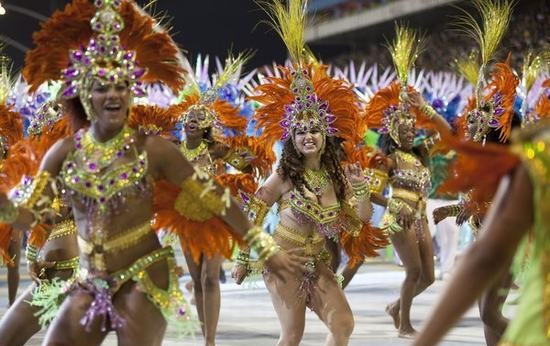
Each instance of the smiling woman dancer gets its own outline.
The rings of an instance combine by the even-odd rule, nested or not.
[[[162,179],[182,188],[172,208],[188,218],[220,216],[234,228],[236,236],[244,236],[250,246],[260,252],[275,273],[285,276],[287,270],[301,268],[299,262],[281,252],[271,238],[256,227],[250,228],[247,220],[235,203],[222,200],[215,186],[201,179],[172,143],[160,137],[141,135],[126,126],[132,95],[140,93],[140,78],[146,81],[161,80],[177,92],[183,83],[179,52],[169,36],[164,32],[132,2],[122,2],[118,0],[95,1],[95,6],[84,0],[76,0],[61,12],[56,13],[34,37],[39,47],[29,54],[28,59],[40,59],[40,67],[27,65],[26,78],[34,87],[45,80],[58,78],[61,67],[67,61],[68,47],[77,47],[90,38],[87,48],[70,52],[70,66],[62,72],[66,82],[63,94],[68,100],[68,114],[90,127],[81,129],[74,137],[58,142],[48,151],[32,184],[27,198],[14,201],[0,195],[0,220],[23,230],[49,212],[51,199],[56,194],[50,183],[55,179],[61,180],[66,197],[72,207],[77,227],[82,270],[46,335],[45,345],[99,345],[110,331],[115,329],[120,345],[160,345],[166,328],[166,319],[187,318],[184,301],[177,280],[173,250],[169,247],[161,247],[157,237],[150,229],[153,216],[153,197],[152,182]],[[52,42],[58,43],[58,49],[52,49]],[[144,69],[137,66],[137,57]],[[158,61],[159,51],[164,58]]]
[[[255,224],[261,225],[269,207],[278,202],[280,221],[273,236],[279,246],[290,251],[301,251],[308,259],[305,273],[287,275],[283,281],[268,270],[264,271],[264,279],[270,293],[282,330],[277,346],[294,346],[300,344],[304,331],[306,306],[312,309],[330,330],[325,345],[343,346],[348,344],[354,325],[352,311],[330,265],[330,254],[325,248],[326,238],[340,242],[351,257],[363,259],[364,255],[375,255],[376,244],[384,242],[384,236],[368,226],[372,211],[367,180],[358,165],[352,164],[343,169],[337,154],[339,147],[335,138],[347,139],[355,143],[359,111],[352,88],[343,82],[328,77],[324,66],[308,64],[303,52],[305,1],[290,1],[287,7],[277,0],[273,5],[265,4],[274,21],[274,26],[288,48],[292,61],[291,68],[280,67],[282,78],[268,78],[267,82],[256,89],[257,95],[252,98],[262,105],[256,112],[257,128],[263,129],[263,138],[271,143],[279,138],[284,142],[281,162],[276,172],[271,175],[254,196],[245,196],[246,207]],[[239,282],[246,273],[248,254],[242,252],[233,274]]]

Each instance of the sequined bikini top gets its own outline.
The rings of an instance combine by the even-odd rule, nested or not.
[[[409,165],[414,165],[414,168],[398,168],[394,169],[389,181],[393,184],[398,184],[427,194],[431,186],[431,177],[430,170],[422,164],[422,162],[415,155],[397,150],[395,153],[397,160],[401,163],[405,163]]]
[[[350,223],[351,221],[348,214],[344,212],[343,207],[339,202],[333,205],[326,207],[322,206],[315,201],[304,197],[300,192],[295,189],[289,193],[289,197],[279,201],[279,211],[290,208],[299,222],[306,224],[312,224],[320,235],[330,238],[336,239],[341,232],[347,230],[351,230],[354,226]]]
[[[132,129],[125,127],[119,134],[112,139],[104,143],[97,142],[88,130],[80,130],[75,136],[75,150],[68,155],[63,164],[60,175],[62,181],[70,197],[77,198],[93,213],[115,212],[123,205],[125,198],[131,195],[141,194],[151,190],[147,180],[148,162],[146,152],[138,153],[135,141],[135,133]],[[116,162],[125,157],[133,157],[132,160],[120,164]]]

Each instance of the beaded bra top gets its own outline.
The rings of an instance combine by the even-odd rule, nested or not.
[[[398,163],[411,165],[415,168],[397,168],[393,170],[393,174],[390,178],[391,185],[396,184],[427,194],[429,192],[431,185],[431,177],[430,170],[422,164],[421,160],[416,157],[415,155],[397,150],[395,153]]]
[[[355,228],[348,214],[344,210],[343,206],[338,202],[332,206],[325,207],[314,201],[305,197],[295,189],[290,192],[288,199],[284,199],[279,202],[279,210],[281,211],[290,207],[293,213],[300,223],[313,225],[317,232],[323,236],[333,239],[337,239],[339,234],[343,231],[349,231]]]
[[[83,203],[91,214],[111,212],[116,212],[123,205],[126,198],[131,195],[141,194],[150,190],[150,185],[147,180],[148,162],[146,152],[138,153],[135,141],[135,131],[126,127],[117,136],[104,143],[97,142],[88,130],[80,130],[74,137],[76,149],[68,155],[63,164],[60,176],[69,196],[75,197]],[[118,165],[116,161],[128,157],[134,158]]]

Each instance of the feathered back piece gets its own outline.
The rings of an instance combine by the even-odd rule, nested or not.
[[[139,131],[141,133],[147,135],[157,135],[169,138],[171,137],[171,132],[175,129],[178,119],[176,113],[172,111],[172,108],[164,108],[154,105],[136,105],[131,108],[128,125],[132,128]]]
[[[94,5],[90,0],[74,0],[63,9],[65,10],[55,12],[50,19],[41,24],[41,30],[33,34],[33,41],[37,47],[27,53],[25,67],[23,71],[24,77],[31,86],[31,91],[35,91],[41,84],[47,81],[63,79],[62,71],[78,57],[73,55],[69,56],[70,51],[77,50],[86,45],[93,36],[93,31],[90,23],[96,12]],[[183,88],[185,71],[182,64],[183,58],[179,49],[167,31],[163,30],[151,16],[141,9],[132,1],[110,0],[105,3],[120,4],[118,11],[123,22],[123,30],[119,33],[121,45],[127,50],[135,52],[135,60],[143,70],[144,74],[140,79],[145,83],[161,81],[177,93]],[[65,71],[69,73],[74,71]]]
[[[8,66],[9,62],[8,58],[4,56],[0,56],[0,161],[6,158],[10,147],[23,138],[23,127],[21,115],[13,110],[7,103],[8,97],[13,83]]]
[[[485,70],[499,45],[509,25],[513,8],[513,1],[507,0],[471,0],[481,16],[481,25],[477,22],[473,15],[462,9],[463,14],[459,19],[456,25],[458,29],[472,39],[478,44],[481,60],[476,86],[476,90],[475,95],[480,102]]]
[[[359,107],[351,85],[344,81],[333,79],[328,75],[325,67],[317,63],[313,63],[312,53],[305,48],[305,34],[307,0],[288,1],[286,6],[281,0],[270,2],[260,2],[271,21],[271,25],[279,35],[287,47],[291,62],[289,67],[278,66],[281,75],[266,78],[263,84],[257,87],[251,99],[260,103],[260,107],[256,112],[255,118],[257,121],[256,128],[261,131],[266,141],[272,143],[278,140],[285,140],[292,137],[296,129],[308,130],[315,127],[328,136],[336,136],[346,140],[354,141],[357,137],[356,125],[359,121]]]
[[[543,84],[542,86],[547,89],[541,94],[541,95],[535,107],[535,113],[538,119],[549,119],[550,117],[550,79],[547,79]]]

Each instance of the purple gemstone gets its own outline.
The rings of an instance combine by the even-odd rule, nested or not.
[[[123,156],[123,152],[122,151],[118,151],[116,154],[118,158],[121,158]]]
[[[115,184],[115,180],[113,179],[112,178],[109,182],[110,185],[114,185]]]
[[[332,135],[336,134],[337,132],[338,134],[338,130],[336,128],[330,127],[328,128],[327,129],[327,134]]]
[[[73,60],[77,61],[81,61],[81,60],[83,56],[83,55],[82,51],[78,50],[76,50],[72,52],[72,56]]]
[[[85,187],[87,188],[91,188],[92,184],[91,183],[87,181],[86,183],[85,181]]]
[[[132,172],[137,173],[138,172],[138,168],[137,167],[133,167],[132,170]]]
[[[103,185],[98,185],[98,190],[100,191],[104,191],[104,189],[105,189]]]
[[[285,128],[288,128],[290,126],[290,122],[289,121],[285,119],[286,120],[282,120],[280,123],[281,126]]]
[[[63,97],[67,98],[71,98],[75,96],[76,96],[76,86],[70,86],[70,87],[64,90],[63,93]]]
[[[439,98],[435,98],[437,99],[434,99],[432,103],[432,107],[437,108],[443,108],[444,106],[444,101]]]
[[[329,115],[325,116],[325,121],[329,124],[333,123],[336,119],[336,116],[332,115]]]
[[[134,78],[138,79],[142,77],[145,73],[145,69],[139,68],[138,68],[134,71],[133,76],[134,74]]]
[[[303,203],[303,202],[298,200],[297,203],[297,205],[301,206]]]
[[[92,162],[91,164],[90,162],[88,166],[90,170],[95,170],[97,169],[97,165],[96,164]]]
[[[79,71],[77,69],[73,68],[66,68],[64,72],[65,77],[69,78],[73,77],[72,78],[76,77],[79,73]]]
[[[328,215],[330,217],[331,217],[335,214],[333,212],[329,212]]]
[[[139,162],[142,166],[145,165],[145,161],[144,160],[140,160]]]
[[[104,203],[106,200],[106,198],[102,196],[102,197],[99,198],[99,202],[102,203]]]
[[[105,69],[101,68],[98,71],[98,76],[103,77],[107,74],[106,73]]]
[[[498,127],[500,123],[499,122],[497,119],[493,118],[489,121],[488,125],[493,128]]]
[[[126,179],[128,178],[128,174],[124,172],[125,173],[121,173],[120,176],[121,179]]]
[[[71,162],[67,164],[67,168],[71,169],[72,167],[73,169],[73,162],[72,164]]]
[[[74,183],[79,183],[80,182],[80,178],[78,177],[76,177],[73,179]]]
[[[505,111],[504,108],[498,107],[500,108],[496,108],[494,111],[494,115],[499,116],[501,116],[504,112]]]
[[[81,149],[82,147],[83,146],[79,143],[78,143],[74,146],[78,149]]]
[[[178,314],[181,316],[184,316],[186,313],[186,311],[184,307],[180,307],[178,310]]]

